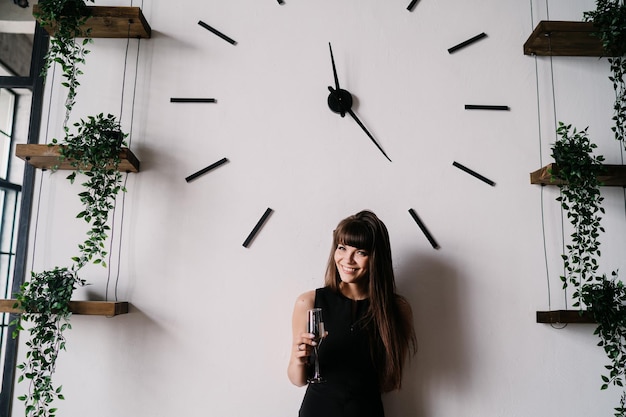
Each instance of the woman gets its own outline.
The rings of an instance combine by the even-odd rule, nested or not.
[[[315,307],[322,307],[326,336],[318,343],[320,371],[326,382],[309,384],[299,413],[299,417],[384,417],[380,393],[400,389],[404,362],[408,352],[416,352],[416,339],[412,323],[411,308],[407,301],[396,293],[388,231],[382,221],[371,211],[362,211],[341,221],[333,234],[333,244],[327,267],[324,287],[302,294],[296,301],[293,314],[293,345],[288,370],[289,380],[297,386],[305,386],[311,372],[310,357],[316,344],[312,334],[307,333],[307,311]]]

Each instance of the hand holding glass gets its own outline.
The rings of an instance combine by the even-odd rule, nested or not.
[[[318,383],[325,382],[324,378],[320,376],[318,350],[321,342],[325,335],[324,323],[321,308],[315,308],[308,311],[308,327],[307,331],[315,336],[314,341],[315,339],[316,344],[314,347],[314,375],[308,379],[308,383]]]

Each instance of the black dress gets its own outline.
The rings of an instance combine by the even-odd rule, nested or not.
[[[329,333],[319,346],[320,372],[327,382],[308,385],[298,417],[384,417],[380,391],[376,372],[371,359],[369,337],[359,320],[364,316],[369,305],[369,300],[354,301],[327,287],[316,290],[315,307],[322,308],[325,329]]]

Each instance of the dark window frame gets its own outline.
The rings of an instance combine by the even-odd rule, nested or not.
[[[0,87],[11,89],[23,88],[31,90],[32,95],[27,143],[32,144],[39,143],[39,135],[43,110],[45,81],[40,75],[49,43],[49,35],[36,22],[29,76],[0,76]],[[27,266],[28,239],[35,182],[35,168],[27,163],[24,170],[15,252],[15,262],[12,286],[12,293],[17,292],[25,279]],[[2,370],[3,374],[2,385],[0,393],[0,415],[5,416],[11,415],[17,360],[18,339],[8,338],[7,342],[4,366]],[[15,314],[10,314],[10,322],[15,318]],[[9,327],[9,335],[14,330]]]

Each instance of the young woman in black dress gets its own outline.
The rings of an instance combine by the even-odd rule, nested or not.
[[[316,342],[313,335],[307,332],[307,310],[317,307],[322,308],[326,335],[318,344],[320,371],[326,382],[308,384],[299,413],[299,417],[384,417],[381,393],[400,389],[403,365],[409,353],[415,353],[417,347],[410,304],[396,292],[388,232],[383,222],[372,211],[362,211],[341,221],[333,233],[333,244],[327,267],[324,287],[304,293],[297,298],[293,314],[293,347],[288,369],[288,377],[295,386],[304,386],[311,375],[311,356]]]

